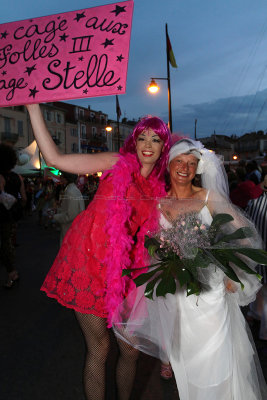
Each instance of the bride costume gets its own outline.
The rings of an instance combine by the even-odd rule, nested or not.
[[[199,296],[191,295],[186,297],[186,290],[178,285],[175,295],[169,294],[164,297],[153,297],[152,301],[144,296],[145,284],[133,290],[118,308],[113,318],[113,328],[117,336],[143,352],[159,358],[166,363],[170,362],[176,379],[180,400],[267,400],[267,389],[251,334],[239,306],[244,306],[253,301],[261,285],[257,277],[246,273],[232,266],[245,287],[243,291],[239,284],[234,283],[236,288],[235,292],[226,291],[226,283],[229,279],[215,264],[210,264],[208,268],[199,268],[199,278],[205,288]],[[239,242],[246,247],[259,248],[261,241],[255,229],[242,213],[229,202],[227,180],[225,171],[219,158],[204,148],[200,142],[184,139],[172,146],[169,162],[179,154],[187,153],[195,155],[199,160],[197,173],[201,173],[202,187],[207,189],[206,201],[178,199],[164,199],[158,206],[163,210],[170,207],[180,213],[193,207],[203,224],[210,225],[215,214],[225,212],[233,216],[234,220],[227,229],[227,233],[238,227],[249,226],[254,229],[254,237]],[[166,229],[173,224],[163,211],[160,215],[160,226]]]

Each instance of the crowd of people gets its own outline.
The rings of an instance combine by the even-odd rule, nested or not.
[[[227,171],[231,201],[240,208],[245,209],[247,206],[249,201],[258,197],[262,194],[262,189],[260,185],[263,182],[265,174],[267,174],[266,168],[258,164],[256,160],[250,160],[247,162],[244,160],[240,160],[237,166],[231,168],[227,165]]]
[[[23,208],[26,203],[26,195],[25,188],[22,177],[11,170],[16,166],[17,156],[15,151],[10,145],[0,144],[0,226],[1,258],[1,263],[5,266],[7,274],[7,279],[5,284],[5,288],[10,289],[19,281],[19,273],[15,264],[15,250],[17,226],[18,220],[23,216]]]
[[[99,183],[99,179],[97,175],[85,176],[78,176],[74,174],[69,174],[62,171],[59,177],[30,176],[23,176],[19,175],[13,171],[17,161],[17,155],[13,147],[7,144],[0,144],[0,235],[1,255],[0,259],[1,263],[5,268],[7,273],[7,278],[4,287],[10,290],[20,280],[20,274],[15,265],[16,235],[19,222],[23,224],[23,219],[34,214],[37,216],[37,223],[45,228],[52,228],[60,231],[60,234],[59,245],[75,217],[90,203],[97,189]]]
[[[24,215],[32,215],[33,211],[37,211],[39,218],[39,224],[44,226],[46,228],[55,222],[53,216],[61,205],[64,195],[64,190],[69,183],[74,183],[82,196],[86,207],[92,199],[97,189],[99,182],[99,178],[97,174],[88,176],[84,175],[78,176],[74,174],[68,174],[62,171],[59,176],[55,176],[55,178],[49,177],[44,178],[43,176],[31,177],[24,177],[23,181],[24,183],[26,195],[26,203],[24,207]]]
[[[267,250],[267,171],[265,162],[258,164],[256,160],[251,160],[247,162],[241,159],[236,168],[228,169],[228,178],[230,193],[230,198],[233,203],[242,209],[245,213],[254,223],[262,238],[264,250]],[[267,278],[266,269],[259,265],[257,268],[262,277],[262,289],[257,293],[256,300],[250,304],[248,313],[247,314],[247,320],[252,326],[256,321],[260,321],[260,325],[259,338],[262,340],[267,340]]]
[[[146,234],[173,226],[182,209],[195,213],[205,226],[210,226],[217,213],[226,212],[232,215],[235,227],[251,226],[254,238],[245,242],[248,247],[259,248],[261,234],[264,249],[266,245],[266,209],[267,177],[253,161],[225,171],[222,162],[199,142],[183,138],[174,139],[165,123],[157,117],[148,117],[139,121],[119,153],[77,154],[60,154],[49,133],[38,105],[27,105],[36,140],[47,164],[62,171],[60,182],[56,182],[51,178],[16,178],[16,193],[9,188],[8,181],[13,166],[0,169],[0,191],[22,199],[25,215],[37,213],[39,223],[45,227],[60,226],[60,250],[41,288],[50,297],[74,311],[86,343],[86,354],[84,370],[84,391],[87,399],[101,400],[105,398],[105,366],[109,348],[108,328],[113,328],[117,336],[120,353],[117,365],[116,380],[119,400],[130,399],[139,349],[160,358],[169,378],[173,370],[181,400],[264,400],[267,394],[265,381],[239,306],[251,305],[246,317],[251,324],[255,320],[261,320],[260,339],[267,340],[266,271],[263,265],[249,265],[262,275],[262,284],[255,274],[237,271],[230,277],[210,264],[201,277],[205,290],[197,296],[190,295],[181,287],[165,297],[146,298],[145,287],[136,288],[132,278],[121,274],[124,269],[136,269],[135,277],[151,260],[144,246]],[[10,261],[7,271],[11,287],[20,276]],[[1,250],[3,259],[6,229],[1,229]],[[237,279],[243,280],[246,289],[241,290]],[[101,179],[95,174],[100,171],[104,172]]]

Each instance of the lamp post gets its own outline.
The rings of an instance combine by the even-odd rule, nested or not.
[[[109,122],[108,124],[105,128],[106,132],[106,138],[109,133],[112,134],[112,130],[113,130],[112,126],[110,124]],[[113,147],[112,136],[111,139],[111,151],[113,151]]]
[[[169,52],[170,48],[169,47],[170,45],[168,33],[168,28],[166,23],[165,27],[166,39],[166,48],[167,68],[167,77],[165,78],[150,78],[151,80],[150,84],[148,87],[148,91],[153,94],[157,93],[159,89],[159,87],[156,82],[156,80],[166,80],[168,85],[168,106],[169,124],[169,128],[172,133],[172,115],[171,96],[171,92],[170,71],[170,66],[169,68],[170,60]]]
[[[120,125],[119,118],[117,118],[117,137],[118,151],[120,150]]]

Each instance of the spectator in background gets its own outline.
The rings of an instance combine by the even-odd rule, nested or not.
[[[264,159],[260,166],[261,167],[262,177],[266,177],[264,176],[267,175],[267,156],[265,153],[264,158]]]
[[[227,173],[229,188],[229,190],[230,192],[236,188],[239,182],[238,183],[238,178],[236,172],[232,170],[229,170]]]
[[[49,222],[51,222],[51,212],[54,208],[55,204],[55,187],[54,183],[52,179],[46,179],[43,184],[43,186],[40,190],[36,195],[37,199],[38,197],[37,209],[39,217],[39,223],[40,225],[44,225],[45,228],[48,228]]]
[[[246,164],[247,164],[246,160],[242,159],[240,161],[239,159],[238,166],[238,167],[242,167],[242,168],[246,169]]]
[[[99,179],[97,175],[95,174],[90,174],[92,175],[88,175],[88,176],[85,183],[81,189],[79,185],[77,185],[81,192],[82,192],[84,200],[85,200],[85,209],[92,200],[97,190],[99,182]]]
[[[85,209],[84,200],[82,194],[75,183],[77,180],[77,175],[65,172],[62,172],[61,178],[62,184],[66,186],[61,199],[62,200],[61,205],[57,212],[54,216],[54,221],[60,225],[60,246],[63,239],[72,222],[79,213]]]
[[[259,170],[256,160],[252,160],[248,162],[246,166],[247,175],[246,176],[246,180],[249,180],[255,183],[255,185],[256,185],[260,184],[262,180],[261,173]]]
[[[25,207],[25,214],[28,215],[32,215],[33,205],[34,188],[34,184],[32,180],[27,178],[24,181],[26,196],[27,199]]]
[[[42,225],[42,201],[43,203],[42,197],[44,189],[44,183],[43,178],[42,180],[39,176],[35,182],[34,195],[34,202],[35,208],[38,214],[38,224],[41,225]]]
[[[83,174],[84,175],[79,175],[77,178],[76,185],[82,194],[83,193],[86,188],[88,181],[88,176]]]
[[[7,271],[8,276],[5,287],[10,290],[19,279],[19,274],[15,266],[15,250],[16,236],[17,222],[21,217],[23,213],[23,207],[25,206],[27,199],[24,184],[21,176],[11,171],[15,167],[17,160],[16,152],[11,146],[4,144],[0,144],[0,190],[12,195],[16,200],[12,207],[8,209],[2,204],[0,204],[0,220],[1,260]]]
[[[246,180],[246,171],[245,169],[241,167],[237,167],[236,172],[236,174],[238,182],[236,186],[230,190],[230,198],[233,203],[234,204],[243,209],[245,209],[249,201],[249,200],[258,198],[262,193],[262,188],[258,185],[256,185],[253,181],[249,180]]]
[[[256,300],[250,304],[250,308],[247,315],[247,319],[249,322],[253,322],[253,320],[259,320],[260,322],[259,338],[262,340],[267,340],[267,274],[266,267],[261,265],[256,266],[258,272],[262,277],[262,283],[263,285],[261,289],[257,294]],[[266,174],[264,180],[261,184],[263,191],[261,195],[256,199],[249,201],[246,211],[249,217],[251,218],[262,237],[264,249],[267,250],[267,176]]]

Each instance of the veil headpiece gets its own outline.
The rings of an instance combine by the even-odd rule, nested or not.
[[[175,143],[170,149],[168,167],[169,169],[170,162],[176,157],[181,154],[191,154],[198,158],[198,165],[197,169],[196,174],[201,174],[201,179],[202,187],[212,191],[221,195],[226,198],[230,197],[229,196],[228,178],[223,164],[223,158],[215,154],[214,151],[207,150],[204,146],[200,141],[196,141],[188,138],[183,138]]]

